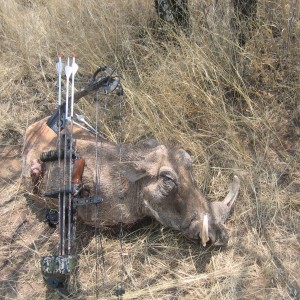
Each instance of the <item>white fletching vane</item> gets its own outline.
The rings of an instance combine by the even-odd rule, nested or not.
[[[73,53],[72,70],[72,79],[71,96],[71,115],[70,113],[71,119],[73,119],[74,109],[74,92],[75,78],[75,74],[76,74],[78,70],[78,66],[75,61],[75,56]]]
[[[59,55],[58,60],[59,58],[57,65],[56,63],[56,68],[58,75],[58,104],[60,107],[61,103],[61,78],[63,67],[62,58],[61,60],[61,55]]]
[[[60,74],[61,76],[63,69],[64,64],[63,66],[61,55],[59,55],[58,59],[59,59],[56,65],[56,69],[59,76]]]
[[[66,82],[66,110],[65,115],[66,113],[66,119],[69,119],[68,113],[69,109],[69,80],[72,73],[72,67],[70,65],[69,58],[68,56],[67,63],[67,64],[65,68]]]

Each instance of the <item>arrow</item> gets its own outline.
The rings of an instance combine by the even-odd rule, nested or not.
[[[63,68],[62,59],[60,54],[58,57],[58,63],[56,64],[56,68],[58,76],[58,98],[59,116],[59,120],[58,125],[59,129],[58,134],[58,157],[60,158],[61,156],[61,124],[62,126],[61,119],[61,113],[60,109],[61,105],[61,98],[62,94],[61,89],[61,79]],[[64,245],[64,237],[63,232],[62,225],[65,219],[64,212],[65,208],[63,199],[60,194],[58,198],[59,206],[59,222],[60,242],[60,248],[59,246],[60,255],[62,255],[64,250],[63,251],[62,245]],[[59,178],[59,184],[61,187],[61,162],[59,158],[58,160]]]
[[[68,115],[69,105],[69,80],[72,73],[72,68],[70,65],[70,61],[68,56],[67,63],[65,68],[66,82],[66,97],[65,124],[65,131],[64,151],[67,151],[67,140],[68,138],[66,133],[68,132],[67,123],[69,119]],[[66,193],[64,193],[63,198],[63,204],[62,219],[63,217],[62,234],[63,237],[62,242],[62,255],[66,254],[65,244],[66,240],[66,232],[65,228],[66,220],[66,215],[67,197]],[[67,170],[67,158],[65,155],[64,160],[64,175],[63,182],[67,181],[66,180]],[[71,173],[71,165],[70,163],[69,168],[70,168],[69,173]],[[68,238],[69,240],[70,235],[69,232],[69,228],[68,230]],[[70,222],[70,216],[67,221]],[[71,185],[71,183],[70,182],[69,185],[69,189]],[[70,152],[72,148],[73,147],[70,147]],[[68,246],[70,242],[68,240],[68,244]],[[69,179],[72,175],[68,175],[70,176]],[[70,196],[70,194],[67,195]],[[67,254],[69,254],[68,251]]]
[[[78,66],[75,61],[75,56],[73,53],[72,58],[73,58],[72,62],[71,71],[72,75],[71,96],[71,102],[70,106],[71,110],[70,114],[69,119],[71,122],[71,127],[70,146],[70,151],[72,151],[73,147],[73,120],[74,100],[74,91],[75,79],[75,75],[78,69]],[[71,231],[72,203],[72,196],[73,195],[69,194],[68,213],[68,235],[67,233],[68,241],[68,250],[67,252],[70,256],[71,248],[71,243],[72,239],[71,235]],[[72,184],[72,166],[71,168],[72,162],[72,158],[70,154],[69,165],[70,166],[69,173],[69,188],[71,188]],[[72,231],[74,230],[73,228]]]

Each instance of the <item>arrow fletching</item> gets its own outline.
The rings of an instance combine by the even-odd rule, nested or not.
[[[56,65],[56,70],[59,76],[60,75],[62,74],[64,64],[62,63],[62,59],[60,55],[58,58],[59,59]]]
[[[72,73],[72,67],[71,67],[69,62],[69,58],[68,56],[67,63],[67,64],[65,68],[65,74],[68,80],[68,77],[69,79]]]
[[[78,70],[78,66],[75,61],[75,56],[73,53],[72,70],[72,79],[71,96],[71,115],[70,113],[71,119],[73,119],[74,107],[74,91],[75,79],[75,75]]]
[[[71,68],[69,58],[68,56],[67,63],[67,64],[65,68],[66,82],[66,109],[65,116],[66,114],[66,119],[69,119],[68,113],[69,109],[69,80],[70,76],[72,73],[72,66]]]

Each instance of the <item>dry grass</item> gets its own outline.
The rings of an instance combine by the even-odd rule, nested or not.
[[[193,18],[193,31],[190,38],[159,28],[152,1],[132,0],[42,1],[0,0],[1,65],[0,70],[0,127],[1,149],[6,145],[21,145],[27,125],[49,114],[56,105],[56,81],[55,66],[57,53],[77,54],[79,67],[77,87],[83,87],[96,67],[102,65],[118,65],[122,73],[125,97],[123,140],[133,144],[146,137],[154,137],[163,142],[176,142],[194,153],[195,172],[201,189],[213,200],[223,197],[231,174],[238,174],[242,180],[242,190],[234,213],[228,225],[232,231],[229,246],[224,250],[205,249],[183,238],[181,234],[152,223],[128,233],[124,239],[124,284],[126,288],[125,299],[300,299],[299,283],[299,235],[300,175],[299,164],[300,109],[299,104],[300,76],[299,50],[300,42],[300,18],[288,22],[293,13],[298,13],[296,0],[259,1],[259,24],[245,48],[238,47],[229,26],[231,10],[227,2],[213,11],[213,1],[190,1]],[[1,240],[0,253],[0,294],[5,299],[60,299],[57,295],[45,287],[39,269],[39,256],[55,252],[58,236],[42,222],[43,209],[25,198],[19,182],[18,154],[4,149],[1,174],[0,207]],[[78,242],[79,268],[71,278],[70,289],[80,299],[95,299],[98,292],[99,299],[110,299],[120,278],[121,263],[118,237],[103,234],[102,239],[105,263],[103,268],[99,247],[93,229],[80,224],[77,236]],[[111,103],[101,127],[111,140],[120,141],[120,132],[114,121],[115,104]],[[95,120],[91,98],[80,100],[77,109],[83,111],[91,120]]]

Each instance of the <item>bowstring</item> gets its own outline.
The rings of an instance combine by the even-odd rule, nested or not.
[[[58,165],[59,181],[59,185],[58,189],[60,190],[62,186],[61,165],[61,114],[61,98],[62,94],[61,87],[61,77],[62,69],[58,77],[58,120],[59,118],[58,125],[58,146],[57,144],[58,150]],[[63,252],[62,247],[63,233],[62,235],[63,222],[62,218],[63,202],[62,196],[60,192],[59,192],[58,196],[59,210],[59,230],[60,238],[59,253],[61,256]]]
[[[120,252],[121,264],[119,276],[120,276],[119,281],[120,292],[117,296],[118,299],[122,300],[123,298],[123,291],[125,292],[124,286],[125,272],[124,254],[123,251],[123,240],[124,236],[123,225],[123,196],[124,198],[123,192],[122,175],[123,174],[119,173],[119,190],[120,196],[119,194],[120,204],[120,210],[121,216],[120,214],[121,219],[119,237]],[[119,157],[119,161],[121,164],[122,160],[122,145],[124,137],[123,131],[122,120],[123,114],[122,112],[123,96],[120,96],[119,107],[119,120],[120,136]]]
[[[68,199],[68,251],[67,251],[69,256],[70,255],[71,249],[71,227],[72,207],[72,165],[73,139],[73,117],[71,117],[70,128],[69,156],[69,177]]]
[[[99,272],[99,242],[100,244],[101,257],[102,269],[101,267],[102,278],[103,292],[105,297],[106,291],[105,286],[106,280],[105,263],[103,247],[102,233],[100,230],[100,224],[96,224],[99,220],[99,204],[96,204],[95,232],[96,248],[96,264],[95,268],[96,276],[95,290],[96,298],[97,300],[99,297],[99,280],[98,276]],[[99,141],[98,128],[99,106],[99,95],[100,93],[98,89],[96,96],[96,138],[95,136],[96,142],[96,153],[95,151],[96,159],[95,157],[96,163],[96,171],[95,188],[95,192],[96,196],[99,196],[101,171],[102,161],[102,153],[103,141],[104,140],[100,139],[100,153],[98,145]],[[106,96],[105,101],[106,103]]]

